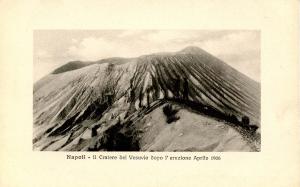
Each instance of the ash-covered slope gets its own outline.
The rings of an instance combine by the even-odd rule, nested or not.
[[[163,53],[147,55],[132,59],[113,58],[85,64],[80,63],[75,66],[64,66],[43,78],[34,85],[34,126],[33,149],[38,150],[139,150],[148,151],[181,150],[206,151],[205,145],[210,139],[201,138],[197,140],[197,134],[184,135],[187,145],[182,145],[182,149],[176,146],[172,150],[170,133],[165,133],[166,138],[155,139],[156,130],[149,134],[144,130],[149,128],[147,124],[154,128],[156,123],[149,121],[149,116],[157,117],[157,113],[165,102],[175,102],[179,105],[184,102],[188,108],[189,105],[200,106],[195,110],[185,112],[181,119],[175,122],[177,127],[183,130],[188,128],[192,132],[203,125],[203,120],[199,120],[199,126],[188,125],[198,123],[189,121],[185,116],[193,116],[198,112],[203,112],[203,119],[209,118],[215,121],[222,121],[228,123],[221,117],[233,115],[240,119],[244,116],[248,116],[251,123],[260,126],[260,85],[215,57],[197,47],[188,47],[176,53]],[[227,131],[212,131],[216,126],[212,125],[206,130],[198,131],[202,137],[205,132],[221,132],[215,134],[218,143],[213,146],[209,146],[209,150],[215,151],[242,150],[247,151],[256,149],[250,139],[243,138],[239,131],[227,126],[225,126],[235,132],[234,136],[239,136],[236,141],[245,141],[242,146],[231,148],[226,143],[233,135]],[[147,147],[152,141],[159,145],[168,145],[170,146]],[[193,144],[201,142],[202,148]],[[215,115],[210,115],[212,110]],[[160,137],[164,135],[160,131]]]

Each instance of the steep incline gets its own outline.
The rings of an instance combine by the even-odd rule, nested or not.
[[[252,123],[260,126],[260,85],[210,54],[196,47],[189,47],[176,53],[164,53],[147,55],[132,59],[114,58],[106,59],[91,63],[84,64],[80,63],[73,66],[66,65],[56,70],[51,74],[43,78],[34,85],[34,101],[33,106],[34,126],[33,149],[38,150],[81,150],[91,145],[96,138],[91,136],[91,131],[97,129],[97,137],[116,124],[118,120],[128,121],[128,117],[148,104],[152,105],[161,99],[174,99],[182,98],[184,94],[183,81],[187,82],[189,92],[188,97],[189,101],[213,108],[215,110],[225,114],[233,114],[239,118],[247,115]]]
[[[177,80],[182,80],[186,78],[188,82],[190,92],[189,96],[189,100],[213,107],[221,112],[234,114],[240,118],[245,115],[250,117],[251,121],[254,121],[258,126],[260,123],[260,85],[223,62],[204,51],[198,48],[191,47],[193,48],[187,48],[177,53],[172,53],[161,55],[152,55],[144,56],[138,59],[137,68],[137,72],[134,76],[133,88],[135,91],[135,96],[138,96],[141,91],[144,93],[148,88],[150,89],[154,100],[166,96],[170,98],[177,94],[178,90],[175,85]],[[178,95],[183,95],[182,85]]]

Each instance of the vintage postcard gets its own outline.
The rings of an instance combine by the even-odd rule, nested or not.
[[[141,187],[227,186],[232,187],[296,187],[300,186],[299,65],[299,2],[295,0],[229,0],[225,1],[211,0],[167,0],[163,1],[147,0],[93,0],[89,1],[47,0],[25,1],[1,0],[0,5],[0,177],[0,186],[7,187],[86,187],[108,186]]]

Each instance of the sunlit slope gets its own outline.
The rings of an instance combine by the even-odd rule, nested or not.
[[[130,70],[132,64],[127,64],[120,67],[109,68],[109,64],[96,64],[76,70],[58,74],[51,74],[43,78],[35,84],[34,89],[33,118],[34,116],[34,142],[39,140],[45,137],[62,135],[70,133],[72,129],[76,129],[78,124],[88,119],[100,118],[103,112],[109,106],[105,101],[105,94],[114,90],[117,99],[124,95],[131,76]]]

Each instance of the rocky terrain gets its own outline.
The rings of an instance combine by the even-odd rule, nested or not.
[[[260,151],[260,84],[241,73],[207,52],[197,47],[188,47],[180,51],[173,53],[160,53],[145,55],[135,58],[112,58],[91,62],[76,61],[68,63],[57,69],[34,84],[33,97],[33,118],[34,122],[33,133],[33,149],[43,151]]]

